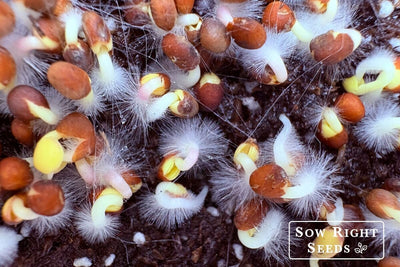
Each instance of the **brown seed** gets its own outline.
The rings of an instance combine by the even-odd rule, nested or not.
[[[335,102],[335,106],[337,109],[341,117],[342,118],[350,122],[355,123],[359,122],[365,115],[365,108],[362,102],[358,96],[351,93],[344,93],[337,98]]]
[[[0,161],[0,187],[6,190],[18,190],[23,188],[30,184],[33,180],[33,174],[30,168],[29,163],[24,160],[17,157],[8,157]]]
[[[234,223],[238,230],[246,231],[258,226],[263,220],[269,208],[268,203],[264,200],[257,199],[253,199],[240,206],[236,213],[235,212]]]
[[[343,127],[343,131],[334,136],[330,137],[325,137],[324,134],[321,129],[322,125],[322,122],[320,122],[318,126],[316,135],[318,139],[326,145],[332,148],[337,149],[338,149],[348,142],[348,135],[347,130]]]
[[[258,194],[264,197],[269,198],[279,198],[284,195],[287,187],[291,185],[286,174],[284,170],[279,166],[275,164],[267,164],[262,166],[257,169],[251,174],[249,183],[252,189]]]
[[[96,12],[92,11],[85,11],[82,16],[82,24],[83,30],[87,38],[87,42],[92,50],[96,55],[102,53],[104,50],[108,52],[112,50],[113,47],[111,34],[108,27],[104,21]]]
[[[56,127],[56,131],[63,135],[66,138],[79,138],[82,142],[78,146],[75,151],[72,158],[73,162],[83,158],[88,155],[92,155],[95,151],[96,137],[93,125],[90,121],[86,116],[82,114],[77,112],[73,112],[62,119]]]
[[[0,90],[7,88],[8,86],[12,86],[14,79],[15,81],[16,73],[16,65],[14,60],[12,56],[7,49],[1,46],[0,47]]]
[[[196,49],[185,37],[176,35],[172,33],[167,33],[169,34],[165,35],[162,41],[162,48],[164,53],[170,58],[173,63],[177,65],[180,69],[189,71],[195,69],[199,65],[200,61],[200,55]]]
[[[231,41],[231,37],[227,32],[226,28],[223,23],[219,20],[215,18],[205,18],[202,24],[200,31],[200,41],[202,46],[206,49],[212,52],[216,53],[220,53],[225,52],[230,45]]]
[[[14,118],[11,124],[11,132],[18,142],[29,147],[33,146],[34,137],[33,130],[30,124],[16,118]]]
[[[186,14],[191,12],[193,8],[194,4],[194,0],[175,0],[175,4],[178,12],[182,14]]]
[[[392,215],[388,213],[386,209],[388,208],[393,209],[397,211],[400,211],[400,203],[398,199],[397,199],[395,195],[388,191],[383,189],[372,189],[367,195],[365,199],[367,208],[374,214],[379,217],[385,219],[393,219]]]
[[[0,38],[1,38],[7,35],[13,31],[15,24],[15,16],[13,11],[7,3],[3,1],[0,1]]]
[[[69,44],[65,46],[63,53],[63,58],[68,62],[75,65],[85,71],[88,72],[91,70],[94,64],[94,56],[87,43],[81,40],[78,40],[78,43],[74,44]]]
[[[47,216],[51,216],[55,215],[59,213],[63,210],[65,201],[64,194],[62,189],[56,182],[49,180],[42,180],[33,184],[27,194],[27,202],[28,206],[35,212],[41,215]]]
[[[378,266],[379,267],[396,267],[400,266],[400,258],[388,256],[383,259],[379,261]]]
[[[169,107],[169,108],[173,114],[179,117],[184,118],[190,118],[194,116],[198,113],[199,109],[199,106],[196,100],[191,94],[186,91],[180,90],[176,90],[175,92],[178,96],[179,97],[179,101],[178,101]]]
[[[36,115],[32,114],[28,105],[29,102],[33,103],[37,105],[48,109],[49,107],[48,103],[45,97],[39,91],[32,87],[25,85],[18,85],[11,90],[7,97],[7,103],[10,110],[13,115],[17,118],[23,121],[30,121],[36,119]]]
[[[222,101],[224,94],[224,88],[222,87],[221,80],[213,73],[205,73],[202,77],[197,85],[195,86],[194,91],[197,98],[200,103],[205,111],[214,111],[219,105]]]
[[[316,61],[321,62],[326,65],[331,65],[336,64],[340,62],[352,53],[354,48],[354,42],[348,34],[344,33],[338,33],[331,30],[326,33],[318,36],[311,40],[310,45],[310,50],[311,54]]]
[[[40,39],[45,48],[46,52],[58,53],[62,51],[62,45],[64,42],[64,29],[60,21],[54,18],[42,17],[33,22],[33,35]]]
[[[253,19],[249,18],[243,18],[237,17],[233,19],[233,21],[228,24],[226,28],[227,30],[238,45],[246,49],[256,49],[261,47],[265,42],[267,37],[263,26],[257,21]]]
[[[274,1],[267,5],[263,12],[262,23],[270,29],[274,29],[278,32],[286,31],[286,32],[291,30],[296,21],[293,11],[284,3],[280,1]]]
[[[149,8],[149,3],[145,1],[139,0],[140,1],[136,1],[136,3],[131,3],[126,6],[125,13],[125,19],[129,24],[137,26],[143,26],[149,24],[151,20],[148,12]]]
[[[47,73],[47,77],[50,84],[58,91],[63,95],[68,98],[75,100],[81,99],[87,96],[91,91],[90,79],[88,75],[85,71],[78,67],[70,63],[62,61],[58,61],[50,65]]]
[[[30,9],[40,12],[47,12],[56,4],[57,0],[23,0],[24,5]]]
[[[151,0],[150,3],[150,8],[153,20],[158,27],[166,31],[169,31],[174,27],[177,16],[177,12],[174,0]]]

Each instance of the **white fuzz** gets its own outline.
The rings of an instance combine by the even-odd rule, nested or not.
[[[189,191],[186,197],[173,197],[168,193],[162,189],[166,182],[162,182],[157,186],[155,194],[148,193],[138,204],[140,213],[142,218],[159,228],[167,229],[172,229],[178,226],[198,212],[199,212],[202,207],[209,188],[205,186],[197,196],[190,191]]]
[[[148,66],[148,73],[162,73],[167,74],[170,79],[171,84],[170,89],[188,89],[194,86],[199,80],[201,75],[199,66],[193,70],[189,71],[185,71],[181,69],[177,66],[167,57],[163,56],[153,63]]]
[[[366,115],[355,128],[355,135],[361,143],[362,143],[368,148],[373,150],[378,154],[384,155],[397,149],[400,132],[400,108],[397,103],[396,103],[389,98],[380,98],[379,100],[375,101],[373,105],[366,106]]]
[[[64,23],[65,31],[65,38],[66,44],[73,44],[77,42],[78,40],[78,35],[80,30],[82,26],[82,11],[74,8],[64,13],[60,16],[60,20]]]
[[[125,172],[133,171],[140,176],[140,171],[143,165],[141,162],[140,157],[141,151],[132,152],[131,144],[134,139],[131,134],[127,134],[124,130],[115,130],[112,134],[108,133],[104,135],[107,143],[101,152],[96,156],[91,165],[93,169],[95,177],[94,186],[102,185],[114,187],[124,198],[128,198],[133,194],[128,184],[122,178],[121,174]]]
[[[384,71],[394,77],[395,66],[394,68],[395,55],[390,51],[380,48],[374,50],[368,57],[363,60],[357,65],[356,72],[356,76],[358,80],[361,80],[365,74],[377,74]]]
[[[11,266],[11,265],[17,256],[18,254],[18,244],[23,238],[22,236],[18,234],[11,228],[6,227],[4,226],[0,226],[0,241],[1,239],[0,246],[0,266]]]
[[[279,118],[283,124],[283,127],[274,140],[270,140],[266,142],[260,144],[261,150],[260,148],[262,161],[269,162],[273,162],[283,168],[289,176],[293,175],[298,167],[299,163],[295,162],[300,158],[304,157],[307,151],[303,145],[300,141],[297,134],[290,121],[286,116],[282,114]]]
[[[110,100],[118,100],[127,95],[130,90],[132,90],[133,82],[127,70],[121,67],[117,63],[113,63],[114,71],[113,75],[106,78],[102,77],[101,73],[99,68],[95,68],[90,74],[92,88],[98,95],[102,95],[105,99]]]
[[[267,259],[272,258],[279,262],[283,262],[288,259],[288,255],[287,251],[288,247],[288,221],[284,214],[280,211],[276,209],[272,209],[267,212],[265,217],[261,223],[256,227],[256,231],[252,237],[249,236],[247,231],[238,230],[238,235],[239,239],[243,245],[247,247],[252,249],[256,249],[263,248],[265,253],[264,257]]]
[[[80,235],[86,240],[90,243],[102,243],[107,239],[116,235],[120,224],[119,217],[106,214],[105,219],[101,224],[93,222],[92,217],[91,210],[92,206],[88,204],[84,204],[82,210],[78,211],[75,222],[76,227]]]
[[[219,164],[218,169],[211,174],[210,182],[212,186],[211,188],[212,194],[212,199],[217,203],[221,210],[225,210],[231,212],[235,210],[242,205],[247,201],[259,197],[252,189],[249,184],[249,181],[244,172],[237,170],[233,163],[229,164],[225,162]]]
[[[393,219],[384,219],[376,216],[365,206],[360,206],[366,221],[379,221],[375,223],[371,222],[367,223],[367,227],[371,228],[382,229],[382,224],[378,222],[384,222],[384,235],[382,231],[378,231],[376,237],[372,238],[371,245],[376,247],[378,251],[382,251],[382,243],[384,239],[385,245],[384,250],[384,254],[387,255],[399,257],[400,255],[400,242],[399,244],[400,236],[400,223]],[[378,256],[383,256],[382,254]]]
[[[208,119],[202,119],[197,117],[190,119],[184,119],[174,120],[165,124],[164,125],[161,130],[160,145],[160,151],[164,156],[173,153],[182,158],[188,157],[191,152],[198,151],[198,158],[193,168],[211,168],[217,164],[224,156],[227,150],[227,143],[218,124]]]
[[[239,57],[242,63],[244,69],[248,70],[248,72],[259,77],[264,73],[267,66],[270,66],[277,76],[277,80],[281,83],[286,81],[288,75],[284,60],[290,57],[294,51],[297,43],[297,40],[293,34],[289,32],[287,33],[277,33],[271,30],[266,30],[267,36],[268,36],[266,42],[259,49],[250,49],[238,48],[239,52]]]
[[[298,194],[300,197],[292,200],[289,204],[290,210],[297,216],[304,218],[316,219],[322,202],[325,203],[329,201],[334,201],[336,194],[340,191],[337,187],[341,181],[341,177],[336,175],[337,168],[331,161],[333,157],[322,152],[320,153],[312,153],[290,181],[295,190],[294,195]]]
[[[223,6],[227,8],[230,12],[233,18],[234,17],[241,17],[252,18],[257,20],[262,18],[262,15],[264,3],[262,1],[254,0],[245,1],[241,3],[230,3],[223,1],[215,0],[215,10],[211,12],[216,13],[216,9],[220,6]]]

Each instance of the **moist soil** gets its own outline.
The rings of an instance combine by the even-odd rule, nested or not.
[[[214,112],[201,112],[201,117],[208,117],[218,122],[230,143],[230,156],[238,145],[251,136],[261,142],[276,135],[279,131],[282,125],[278,118],[282,112],[289,117],[303,142],[316,150],[323,150],[332,155],[339,166],[338,173],[344,177],[340,195],[345,203],[357,205],[362,202],[363,197],[370,189],[380,187],[386,178],[398,178],[400,174],[400,154],[396,151],[380,157],[359,143],[352,133],[352,126],[348,126],[349,140],[346,146],[338,151],[331,149],[320,143],[315,137],[315,128],[310,121],[310,113],[315,106],[332,105],[336,97],[344,91],[340,84],[341,78],[353,75],[353,67],[375,47],[393,48],[387,43],[390,38],[400,36],[400,30],[396,25],[400,11],[395,11],[390,18],[377,20],[372,7],[367,1],[361,1],[353,26],[360,30],[365,38],[369,40],[369,44],[363,44],[352,59],[332,68],[327,68],[313,62],[294,57],[287,64],[290,73],[288,82],[278,86],[269,86],[252,83],[233,58],[219,59],[208,66],[223,79],[225,87],[225,97],[218,109]],[[233,216],[223,210],[219,210],[219,216],[213,216],[207,211],[207,207],[218,207],[209,194],[201,211],[177,229],[169,231],[160,230],[142,220],[138,214],[137,200],[148,191],[153,191],[158,182],[156,175],[156,167],[162,159],[157,151],[159,124],[155,123],[149,132],[148,139],[143,148],[143,158],[149,167],[142,171],[144,187],[124,204],[124,209],[120,215],[121,225],[118,235],[100,244],[90,244],[80,237],[72,224],[56,234],[39,238],[34,233],[20,241],[18,257],[12,266],[73,266],[74,258],[89,257],[95,266],[104,266],[105,259],[111,254],[117,255],[112,266],[277,266],[277,262],[265,260],[262,251],[248,249],[243,246],[243,260],[238,260],[231,245],[240,244],[233,222]],[[25,149],[14,140],[10,131],[11,118],[4,115],[1,119],[1,132],[2,158],[20,153]],[[183,177],[178,181],[196,193],[205,185],[209,185],[208,174],[205,170],[198,176],[204,178]],[[321,266],[376,266],[376,261],[320,261]],[[101,127],[107,127],[121,119],[112,110],[113,106],[110,102],[111,111],[104,113],[96,120]],[[121,34],[115,34],[115,56],[123,66],[127,64],[118,39],[125,33],[119,29]],[[149,59],[144,59],[142,52],[132,55],[140,68],[144,69]],[[139,231],[145,235],[146,241],[143,245],[138,245],[133,242],[133,234]],[[261,106],[254,111],[244,104],[243,99],[251,97]],[[287,266],[308,266],[308,261],[290,261]],[[143,31],[131,31],[128,38],[133,40],[138,35],[144,35]],[[294,250],[294,255],[305,255],[305,247],[299,247]],[[140,50],[139,43],[132,50]],[[333,79],[334,75],[338,75],[338,79]]]

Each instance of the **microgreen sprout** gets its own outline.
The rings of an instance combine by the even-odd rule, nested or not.
[[[197,196],[180,184],[169,182],[162,182],[157,185],[155,194],[149,194],[142,199],[138,204],[140,213],[145,220],[154,224],[159,228],[172,229],[178,226],[198,212],[202,207],[208,190],[205,186]]]

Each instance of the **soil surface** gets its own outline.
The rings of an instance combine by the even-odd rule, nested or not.
[[[363,44],[351,59],[330,69],[313,62],[294,57],[287,62],[290,77],[286,83],[278,86],[260,85],[251,81],[234,58],[219,59],[209,66],[225,83],[225,95],[222,103],[215,112],[201,112],[200,116],[211,118],[219,123],[230,145],[227,157],[231,157],[235,148],[249,137],[256,138],[259,143],[277,135],[282,126],[277,116],[283,113],[289,117],[302,141],[316,150],[323,150],[332,155],[339,166],[338,173],[344,177],[340,195],[345,203],[357,205],[363,202],[363,197],[370,189],[380,187],[386,178],[398,178],[400,174],[400,154],[396,151],[380,157],[359,143],[352,133],[353,126],[348,126],[349,140],[346,146],[339,151],[326,147],[315,138],[315,126],[310,124],[310,110],[317,105],[332,105],[336,97],[345,91],[341,86],[341,78],[353,76],[354,66],[376,47],[392,48],[388,42],[389,38],[400,36],[400,29],[397,25],[400,11],[396,10],[388,19],[377,19],[369,2],[377,1],[360,1],[353,26],[359,30],[368,42]],[[149,191],[153,192],[158,182],[156,175],[156,166],[162,161],[157,149],[160,123],[155,123],[149,131],[147,142],[143,142],[143,138],[138,135],[138,140],[128,148],[140,152],[140,159],[145,161],[145,168],[140,172],[144,186],[126,202],[120,215],[121,225],[117,236],[101,244],[90,244],[80,237],[72,223],[57,233],[40,237],[34,232],[20,242],[18,256],[12,266],[73,266],[74,259],[86,257],[92,260],[93,266],[103,266],[106,259],[112,254],[116,256],[112,266],[276,266],[277,262],[265,260],[262,251],[248,249],[243,246],[243,259],[238,259],[233,248],[233,244],[240,244],[231,214],[219,209],[218,216],[213,216],[206,208],[218,208],[217,204],[211,200],[211,194],[208,194],[203,209],[177,229],[169,231],[160,230],[142,220],[139,215],[137,201]],[[127,30],[117,29],[114,35],[115,57],[119,59],[120,64],[126,67],[134,62],[144,71],[152,58],[144,58],[143,44],[132,42],[146,32],[133,28],[126,37]],[[11,116],[4,115],[1,119],[1,158],[22,153],[26,150],[13,139],[10,130]],[[109,103],[109,110],[94,120],[98,130],[107,127],[128,127],[121,123],[115,106]],[[203,171],[197,175],[202,178],[183,177],[178,181],[197,194],[204,185],[209,185],[207,171]],[[376,261],[321,261],[321,266],[376,266]],[[243,99],[251,97],[261,106],[254,111],[243,104]],[[133,242],[133,237],[136,232],[143,233],[147,241],[139,246]],[[123,35],[132,43],[129,49],[131,53],[128,64],[123,39]],[[307,266],[309,261],[289,261],[286,266]],[[305,247],[299,247],[293,253],[298,256],[304,255]],[[9,195],[4,193],[1,198],[5,200]],[[332,75],[338,74],[338,79],[332,79]],[[109,1],[106,5],[114,5],[113,1]],[[18,225],[15,229],[20,230],[22,226]],[[102,7],[97,3],[94,8]],[[118,11],[114,11],[114,15],[118,16]],[[80,202],[74,207],[78,209]]]

